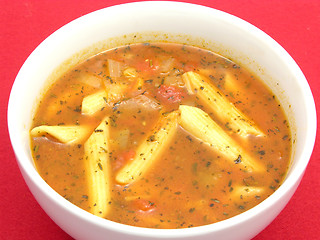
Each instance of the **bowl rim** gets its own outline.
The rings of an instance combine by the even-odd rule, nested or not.
[[[284,48],[268,35],[258,28],[248,22],[228,13],[209,7],[197,4],[182,2],[160,1],[145,1],[141,2],[134,2],[115,5],[91,12],[68,23],[47,37],[29,56],[21,68],[12,87],[9,99],[7,114],[8,129],[11,142],[18,163],[20,168],[41,191],[45,195],[70,214],[74,215],[82,219],[83,221],[90,222],[103,228],[107,228],[113,231],[122,232],[132,235],[150,237],[158,236],[165,237],[177,237],[202,235],[211,232],[219,231],[236,225],[258,214],[262,214],[265,210],[271,207],[278,199],[282,199],[301,179],[310,159],[313,149],[315,141],[317,124],[315,103],[308,83],[300,68]],[[308,130],[306,136],[306,141],[300,157],[306,159],[300,160],[295,168],[282,184],[272,195],[256,206],[240,214],[228,219],[215,223],[197,227],[178,229],[158,229],[139,227],[118,223],[92,215],[69,202],[52,189],[40,176],[30,161],[26,161],[29,157],[22,147],[16,144],[19,143],[18,135],[13,124],[13,120],[17,103],[15,100],[16,93],[26,69],[32,61],[35,54],[39,54],[37,50],[43,46],[52,38],[62,31],[66,31],[71,26],[85,20],[96,14],[109,11],[121,10],[121,8],[144,7],[153,7],[157,4],[171,8],[191,8],[197,11],[209,11],[215,17],[219,16],[228,21],[233,21],[233,24],[242,30],[249,31],[260,41],[270,45],[281,59],[287,64],[289,69],[295,74],[300,81],[298,83],[304,91],[305,100],[309,107],[307,119]]]

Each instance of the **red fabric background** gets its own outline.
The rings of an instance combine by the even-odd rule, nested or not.
[[[0,140],[1,167],[0,182],[0,239],[34,239],[72,239],[57,226],[43,211],[32,196],[19,172],[8,137],[6,113],[10,89],[19,70],[24,61],[37,45],[49,35],[63,25],[76,18],[95,10],[116,4],[127,2],[122,0],[98,0],[94,1],[86,0],[58,0],[54,1],[46,0],[39,1],[35,0],[16,1],[12,0],[0,0],[0,7],[0,69],[1,73],[0,118],[1,123]],[[320,88],[319,74],[320,64],[320,0],[314,0],[262,0],[258,1],[250,0],[218,0],[214,1],[204,0],[191,0],[187,2],[197,3],[219,9],[237,16],[253,24],[263,30],[281,44],[297,62],[306,76],[313,92],[317,106],[320,102],[319,92]],[[284,210],[267,228],[254,238],[254,240],[293,239],[320,239],[319,180],[320,165],[319,160],[320,145],[318,139],[317,140],[312,157],[302,182],[294,196]]]

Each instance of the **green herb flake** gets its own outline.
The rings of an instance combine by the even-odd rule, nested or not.
[[[151,135],[148,139],[147,141],[153,142],[157,139],[155,139],[155,135]]]
[[[81,112],[81,106],[76,106],[74,110],[76,112]]]
[[[197,167],[198,169],[198,163],[193,163],[192,166],[192,172],[193,174],[197,174],[197,169],[198,171]]]
[[[241,155],[238,155],[238,158],[234,160],[235,164],[237,164],[241,163],[242,157]]]
[[[276,187],[272,185],[270,185],[269,188],[273,190],[276,190]]]
[[[37,153],[39,149],[39,145],[35,145],[33,149],[34,152]]]
[[[189,135],[185,137],[191,142],[193,141],[192,137]]]
[[[195,208],[190,208],[189,211],[191,213],[193,213],[195,210]]]
[[[103,169],[102,165],[99,161],[98,166],[101,171],[103,170]]]
[[[98,132],[103,132],[103,129],[96,129],[93,131],[97,133]]]

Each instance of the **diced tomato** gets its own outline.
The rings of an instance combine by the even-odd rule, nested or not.
[[[168,103],[179,103],[186,95],[186,93],[180,88],[176,86],[170,85],[161,85],[158,90],[158,98],[161,102]]]
[[[134,150],[129,150],[123,153],[125,154],[123,155],[126,160],[132,160],[134,157],[136,153]]]
[[[145,73],[150,74],[158,70],[160,66],[159,61],[155,59],[146,59],[143,61],[141,61],[136,64],[136,66],[135,66],[137,70],[142,72]]]
[[[123,166],[129,161],[133,159],[136,153],[134,150],[128,150],[123,152],[118,155],[114,166],[114,170],[116,170],[122,167]]]
[[[154,202],[148,201],[150,200],[140,199],[136,199],[132,201],[134,202],[132,203],[134,208],[138,210],[145,211],[143,212],[151,211],[155,209],[155,206]]]

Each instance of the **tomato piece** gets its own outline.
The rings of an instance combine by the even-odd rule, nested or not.
[[[123,157],[127,160],[132,160],[134,157],[136,153],[134,150],[127,150],[129,151],[125,151],[123,155]]]
[[[134,150],[128,150],[123,152],[118,155],[114,166],[114,170],[116,170],[122,167],[123,166],[129,161],[133,159],[136,153]]]
[[[186,95],[186,93],[180,88],[176,86],[170,85],[161,85],[158,90],[158,97],[161,102],[170,103],[178,103],[182,101],[182,100]]]
[[[133,202],[133,207],[138,210],[145,211],[143,212],[150,211],[151,211],[155,209],[155,206],[154,202],[148,201],[150,200],[140,199],[135,199]]]
[[[159,61],[155,59],[146,59],[143,61],[141,61],[137,63],[135,67],[136,67],[137,70],[142,72],[145,73],[152,73],[158,70],[160,66],[159,63]]]

